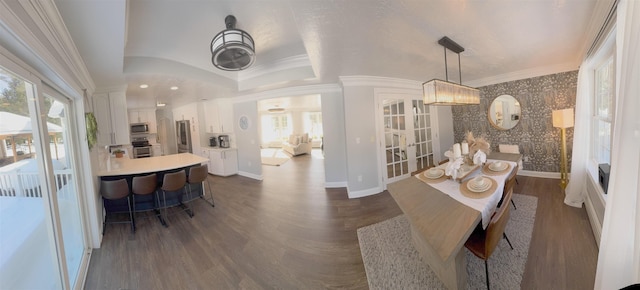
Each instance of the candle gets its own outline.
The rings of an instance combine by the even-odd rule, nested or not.
[[[455,143],[453,146],[454,159],[455,158],[460,158],[461,156],[461,145],[459,143]]]
[[[461,145],[461,151],[463,155],[465,155],[469,154],[469,147],[467,142],[462,142]]]

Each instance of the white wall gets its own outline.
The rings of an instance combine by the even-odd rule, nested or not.
[[[262,167],[261,163],[259,131],[258,121],[257,102],[255,101],[247,101],[249,102],[235,103],[233,107],[234,115],[234,121],[244,115],[248,117],[250,121],[250,125],[247,130],[243,130],[239,127],[238,122],[234,122],[234,129],[236,141],[236,145],[238,152],[238,166],[240,175],[256,179],[262,180]]]
[[[374,92],[374,88],[369,86],[345,86],[343,89],[344,96],[345,124],[345,137],[347,168],[348,172],[347,177],[347,186],[350,197],[356,197],[374,194],[382,191],[377,158],[378,155],[376,139]]]
[[[345,125],[344,102],[342,93],[338,92],[331,93],[322,93],[321,100],[323,115],[323,144],[325,160],[325,187],[346,187],[347,182],[346,178],[347,174],[347,168],[346,164],[347,156],[345,144]]]

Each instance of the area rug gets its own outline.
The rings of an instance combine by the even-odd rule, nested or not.
[[[261,162],[263,165],[278,166],[282,165],[290,159],[290,156],[285,153],[280,149],[276,149],[271,148],[267,149],[263,149],[261,152]]]
[[[404,215],[400,216],[375,224],[358,229],[357,232],[368,282],[370,289],[446,289],[444,285],[423,260],[413,245],[411,239],[410,226]],[[519,289],[527,258],[534,223],[537,204],[537,197],[515,194],[513,198],[518,210],[511,209],[511,215],[505,231],[515,250],[511,250],[506,240],[503,238],[488,261],[491,289]],[[466,253],[468,280],[468,289],[486,289],[484,261],[478,258],[465,248]]]

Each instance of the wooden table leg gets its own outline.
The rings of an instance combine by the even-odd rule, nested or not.
[[[465,250],[460,249],[458,253],[448,261],[443,261],[441,258],[425,240],[417,232],[412,225],[411,230],[413,244],[431,268],[445,285],[449,289],[466,289],[467,283],[466,261]]]

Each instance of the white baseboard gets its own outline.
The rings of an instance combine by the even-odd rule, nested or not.
[[[325,188],[338,188],[347,187],[347,182],[345,181],[341,182],[325,182],[324,185]]]
[[[377,187],[364,190],[357,191],[353,191],[351,190],[347,187],[348,196],[350,199],[364,197],[380,193],[384,190],[382,189]]]
[[[242,171],[240,171],[239,170],[238,175],[262,181],[263,179],[263,175],[257,175],[255,174]]]
[[[558,172],[543,172],[524,170],[519,170],[517,175],[533,177],[546,178],[556,179],[560,179],[560,173]]]

